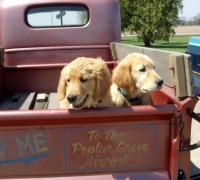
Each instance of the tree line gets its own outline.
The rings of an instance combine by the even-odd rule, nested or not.
[[[120,8],[121,18],[121,26],[122,32],[127,32],[137,35],[138,39],[143,41],[145,46],[149,47],[154,41],[158,41],[162,40],[168,42],[170,37],[175,34],[175,27],[179,25],[181,20],[179,16],[179,12],[181,12],[183,7],[182,0],[118,0]]]
[[[197,15],[188,20],[184,17],[184,16],[180,18],[180,24],[178,25],[183,26],[196,26],[200,25],[200,14],[197,14]]]

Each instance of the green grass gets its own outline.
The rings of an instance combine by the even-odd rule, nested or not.
[[[172,51],[183,53],[185,53],[185,51],[187,48],[189,40],[191,36],[199,36],[200,38],[200,34],[198,35],[174,35],[174,36],[170,38],[169,42],[159,41],[155,41],[157,42],[150,44],[152,45],[151,49],[152,48],[163,50]],[[142,41],[138,41],[137,37],[135,36],[122,36],[122,41],[126,44],[130,44],[138,46],[144,46],[144,43]]]

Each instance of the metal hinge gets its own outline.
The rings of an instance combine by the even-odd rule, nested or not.
[[[183,170],[179,170],[178,173],[178,180],[186,180],[186,178],[185,174]]]

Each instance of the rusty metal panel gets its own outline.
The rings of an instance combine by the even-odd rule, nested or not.
[[[160,121],[155,121],[150,123],[146,122],[113,123],[109,123],[90,125],[80,125],[45,126],[19,127],[1,128],[0,135],[1,148],[0,149],[0,167],[1,165],[0,177],[49,176],[59,175],[60,176],[70,176],[75,174],[79,175],[105,172],[110,173],[114,172],[133,171],[135,172],[147,170],[157,171],[162,169],[167,171],[168,167],[169,159],[168,159],[170,139],[170,128],[169,121],[160,119]]]

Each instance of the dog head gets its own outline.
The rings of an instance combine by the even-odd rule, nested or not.
[[[80,109],[85,107],[89,107],[95,103],[99,101],[103,101],[106,98],[110,88],[111,82],[111,75],[109,70],[107,66],[103,60],[99,58],[97,59],[89,58],[81,57],[83,58],[78,58],[70,63],[69,65],[65,66],[61,72],[61,74],[59,82],[57,92],[58,90],[58,97],[60,101],[66,98],[71,107],[75,109]]]
[[[155,72],[154,67],[155,69],[154,64],[152,60],[147,56],[142,54],[134,53],[127,55],[118,65],[114,70],[113,73],[112,80],[118,87],[123,88],[127,92],[132,93],[136,90],[138,90],[143,93],[159,90],[157,89],[161,89],[163,82],[163,81],[159,75]]]

